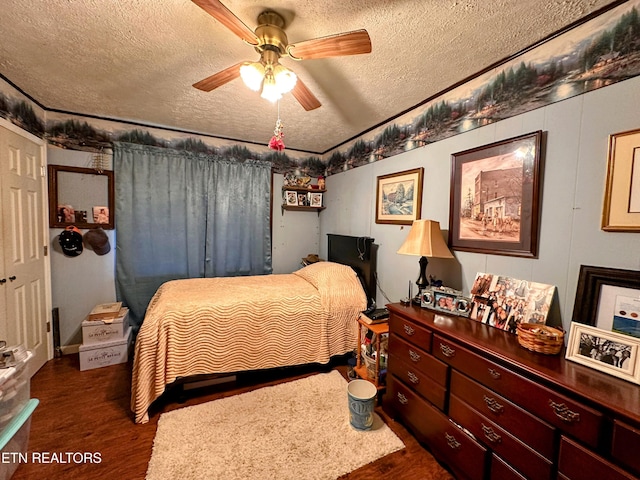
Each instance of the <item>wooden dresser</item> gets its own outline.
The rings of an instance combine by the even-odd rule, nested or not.
[[[522,348],[514,335],[465,318],[441,314],[415,306],[387,305],[390,311],[389,359],[387,381],[388,388],[382,404],[387,413],[399,420],[444,464],[459,478],[478,479],[515,479],[610,480],[639,478],[640,472],[640,386],[616,378],[564,359],[564,350],[558,355],[542,355]]]

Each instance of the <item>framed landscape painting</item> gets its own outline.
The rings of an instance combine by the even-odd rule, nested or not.
[[[540,203],[541,171],[543,131],[535,132],[457,153],[452,154],[449,245],[452,249],[471,252],[537,258]]]
[[[383,224],[411,225],[414,220],[420,219],[423,176],[423,168],[409,170],[377,177],[376,212],[376,223]]]

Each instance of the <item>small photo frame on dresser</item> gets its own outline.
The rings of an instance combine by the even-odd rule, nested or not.
[[[580,323],[572,322],[566,352],[566,359],[640,385],[640,364],[639,360],[640,348],[640,340],[635,337],[604,330]]]

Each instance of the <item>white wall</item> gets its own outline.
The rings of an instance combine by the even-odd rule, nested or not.
[[[455,260],[433,259],[429,262],[428,273],[444,280],[446,285],[468,292],[477,272],[495,273],[557,286],[560,311],[564,328],[568,331],[573,309],[580,264],[639,270],[640,266],[640,236],[636,233],[611,233],[600,230],[607,160],[608,135],[640,127],[640,76],[632,79],[545,107],[359,168],[328,177],[325,197],[327,208],[320,217],[321,254],[326,255],[326,233],[373,237],[378,245],[378,267],[379,285],[393,303],[406,295],[409,280],[414,281],[418,278],[418,258],[395,254],[406,237],[409,227],[375,224],[375,197],[377,176],[423,166],[424,170],[422,218],[438,220],[447,237],[449,213],[451,154],[460,151],[538,130],[547,131],[546,150],[544,163],[539,254],[538,259],[530,259],[454,251]],[[378,291],[378,304],[387,303],[383,295]]]

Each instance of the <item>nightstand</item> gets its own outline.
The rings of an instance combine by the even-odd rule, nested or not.
[[[369,324],[360,317],[358,320],[358,326],[357,359],[356,366],[354,370],[358,377],[370,381],[380,390],[386,387],[380,384],[380,357],[382,335],[388,336],[389,330],[389,326],[388,319],[383,322],[373,324]],[[373,346],[376,353],[375,364],[375,373],[372,379],[369,374],[367,366],[362,354],[362,347],[365,343],[365,339],[369,331],[376,335]]]

